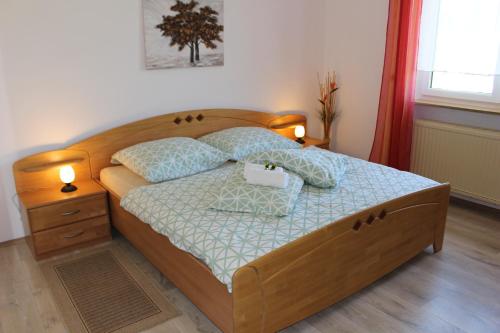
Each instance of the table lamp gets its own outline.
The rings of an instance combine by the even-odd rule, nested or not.
[[[299,144],[304,144],[305,142],[304,138],[305,136],[305,130],[304,126],[300,125],[299,125],[295,127],[295,136],[297,137],[296,142],[301,143]]]
[[[61,192],[67,193],[72,192],[77,190],[77,187],[71,184],[75,179],[75,172],[74,170],[70,165],[61,167],[59,174],[60,179],[65,185],[66,186],[62,187]]]

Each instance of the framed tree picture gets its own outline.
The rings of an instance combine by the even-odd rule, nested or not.
[[[146,69],[220,66],[224,66],[224,44],[223,37],[224,27],[223,0],[143,0],[143,4],[145,39]]]

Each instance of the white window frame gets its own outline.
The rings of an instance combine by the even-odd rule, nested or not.
[[[426,104],[473,110],[500,113],[500,78],[497,76],[495,80],[493,94],[487,94],[460,92],[431,88],[432,73],[420,71],[417,73],[416,92],[415,99],[418,104]]]
[[[433,72],[419,70],[417,73],[415,97],[416,103],[421,104],[440,105],[455,108],[500,113],[500,76],[495,76],[493,94],[488,94],[463,92],[431,88]],[[436,45],[438,23],[439,7],[432,8],[433,14],[432,22],[426,22],[427,26],[422,26],[422,32],[426,37],[426,41],[425,45],[420,45],[422,52],[434,53]],[[498,55],[497,67],[500,67],[500,49]]]

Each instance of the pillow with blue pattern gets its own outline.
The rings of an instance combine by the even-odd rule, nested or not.
[[[192,175],[216,168],[225,163],[231,157],[226,154],[211,146],[191,138],[183,137],[174,137],[141,143],[121,150],[112,156],[112,164],[122,164],[135,173],[141,176],[151,183],[156,183]]]
[[[312,146],[307,148],[298,150],[297,149],[277,150],[270,151],[253,154],[247,157],[246,161],[260,164],[268,161],[293,172],[302,177],[306,183],[317,187],[324,188],[335,187],[343,176],[346,171],[347,161],[344,155],[334,153],[326,150]]]
[[[302,147],[300,144],[294,141],[267,129],[258,127],[236,127],[223,130],[206,135],[198,139],[200,141],[210,145],[220,150],[229,154],[234,161],[242,160],[247,156],[254,153],[279,149],[298,149]]]
[[[248,184],[244,177],[244,163],[238,162],[233,173],[216,193],[216,198],[209,208],[225,211],[251,213],[259,215],[280,216],[285,216],[290,214],[293,210],[304,183],[300,177],[289,171],[289,180],[287,188],[278,188],[266,186]]]

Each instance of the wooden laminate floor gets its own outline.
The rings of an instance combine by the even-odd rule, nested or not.
[[[449,209],[444,251],[433,256],[430,248],[396,271],[357,294],[287,329],[286,333],[372,332],[500,332],[500,215],[498,211],[482,209],[463,203],[453,203]],[[25,241],[15,241],[0,246],[0,333],[43,332],[67,332],[64,324],[36,262],[32,258]],[[125,239],[117,237],[114,241],[128,253],[142,270],[151,275],[161,283],[163,291],[168,298],[184,314],[146,332],[219,332],[197,308],[167,280],[160,275]]]

